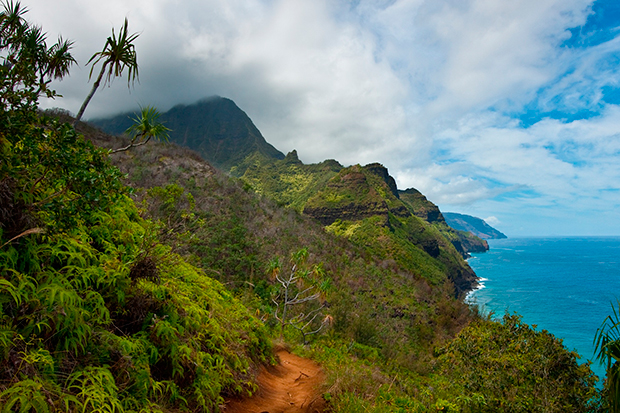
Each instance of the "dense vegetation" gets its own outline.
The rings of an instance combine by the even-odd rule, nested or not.
[[[48,49],[43,36],[35,36],[40,54],[34,54],[24,36],[32,28],[11,2],[0,18],[4,59],[12,64],[0,65],[0,218],[0,403],[3,411],[217,411],[227,397],[252,394],[258,364],[273,362],[269,339],[278,336],[322,363],[329,377],[324,394],[334,411],[591,411],[596,409],[592,372],[548,333],[535,331],[510,315],[501,323],[487,320],[459,299],[474,277],[441,226],[419,217],[420,205],[402,200],[384,167],[377,164],[344,168],[335,161],[303,166],[294,153],[278,161],[252,154],[242,161],[248,171],[242,181],[219,172],[189,149],[154,142],[112,155],[110,149],[127,146],[126,138],[110,137],[82,123],[75,124],[62,110],[40,114],[36,102],[41,93],[53,96],[48,80],[64,71],[52,71],[54,50],[63,49],[70,63],[69,45],[62,42]],[[301,276],[289,292],[308,291],[313,298],[291,309],[288,319],[281,315],[283,284],[278,282],[277,273]],[[309,332],[323,326],[322,335],[302,335],[288,321],[313,311],[322,315],[309,324]]]
[[[214,411],[226,395],[252,393],[254,367],[271,359],[265,328],[223,286],[158,242],[156,225],[141,218],[127,188],[122,185],[120,171],[109,164],[106,150],[97,148],[76,133],[72,126],[36,112],[39,95],[55,96],[47,85],[55,69],[58,44],[48,48],[40,29],[25,21],[19,4],[10,3],[0,17],[0,28],[5,64],[0,67],[0,105],[0,215],[2,219],[0,234],[0,403],[3,411],[160,411],[179,408]]]

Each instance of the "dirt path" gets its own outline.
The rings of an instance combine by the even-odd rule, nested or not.
[[[274,367],[263,368],[258,377],[259,390],[256,395],[251,398],[231,401],[226,404],[225,413],[319,413],[323,412],[325,403],[319,388],[324,380],[324,374],[319,366],[311,360],[305,359],[292,354],[285,350],[276,352],[280,360],[280,364]]]

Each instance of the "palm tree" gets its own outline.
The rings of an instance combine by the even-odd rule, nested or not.
[[[596,358],[602,363],[606,363],[606,367],[607,375],[605,383],[605,388],[609,404],[609,412],[620,412],[620,314],[612,304],[612,310],[613,314],[606,317],[601,326],[597,331],[594,340],[595,344]],[[620,301],[618,301],[618,307],[620,310]]]
[[[104,83],[110,83],[113,77],[120,77],[126,67],[128,70],[128,87],[138,76],[138,69],[137,56],[133,42],[140,35],[136,33],[128,35],[128,21],[126,18],[123,26],[120,30],[117,38],[113,28],[112,36],[108,38],[102,51],[94,54],[86,64],[92,64],[89,76],[89,81],[92,76],[94,68],[99,62],[103,61],[102,67],[96,80],[90,92],[83,103],[74,121],[74,125],[80,120],[89,102],[100,85],[102,78],[106,76]]]
[[[160,140],[168,141],[169,137],[168,133],[170,130],[162,124],[159,120],[160,113],[151,105],[141,109],[140,115],[134,118],[134,124],[125,132],[132,136],[133,136],[130,144],[124,147],[109,151],[113,153],[129,150],[130,148],[140,146],[145,144],[152,138]]]
[[[11,0],[7,2],[2,2],[4,9],[0,15],[0,41],[1,39],[0,47],[3,49],[11,45],[15,46],[18,42],[15,41],[16,37],[25,32],[27,24],[23,16],[28,10],[21,6],[20,2],[15,2]]]
[[[57,43],[48,49],[46,42],[46,34],[41,27],[28,23],[23,16],[28,10],[21,6],[20,2],[10,1],[2,3],[3,9],[0,13],[0,32],[1,70],[3,79],[13,79],[8,83],[20,88],[25,84],[31,84],[37,88],[27,91],[23,90],[22,99],[29,99],[28,95],[38,98],[43,92],[49,97],[59,96],[48,87],[52,79],[61,79],[68,75],[70,66],[76,62],[69,52],[74,42],[64,40],[60,36]],[[15,93],[11,105],[16,104]],[[37,80],[33,75],[39,76]],[[11,92],[15,92],[14,87]]]

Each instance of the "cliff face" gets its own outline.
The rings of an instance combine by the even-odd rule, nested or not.
[[[324,225],[330,225],[337,220],[355,221],[374,216],[380,216],[385,224],[389,225],[388,214],[391,213],[401,217],[408,214],[406,207],[398,202],[395,180],[387,173],[387,169],[379,164],[371,164],[362,168],[358,165],[346,169],[329,181],[314,197],[310,198],[303,209],[303,213],[316,219]]]
[[[410,188],[403,191],[399,191],[400,199],[401,199],[411,206],[413,214],[421,218],[430,223],[445,223],[444,217],[437,206],[428,200],[424,195],[414,188]]]
[[[333,177],[313,196],[308,199],[303,209],[303,213],[314,218],[326,226],[327,230],[347,237],[355,243],[364,246],[374,253],[385,256],[396,255],[396,259],[413,272],[423,273],[435,282],[451,281],[455,288],[455,294],[460,295],[472,288],[476,282],[476,276],[463,259],[463,251],[457,248],[460,244],[447,239],[436,225],[421,218],[413,213],[411,207],[401,199],[402,193],[397,190],[395,182],[384,166],[375,163],[362,167],[358,165],[343,169]],[[442,222],[447,232],[457,233]]]
[[[414,188],[410,188],[404,191],[399,191],[400,199],[404,201],[409,207],[412,213],[417,216],[435,226],[454,246],[464,258],[469,257],[469,253],[476,252],[486,252],[489,248],[486,241],[473,234],[466,231],[456,230],[448,225],[444,216],[436,205],[429,201],[424,195]]]

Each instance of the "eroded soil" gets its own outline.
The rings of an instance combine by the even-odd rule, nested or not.
[[[280,364],[276,366],[263,368],[260,373],[258,379],[259,390],[253,397],[240,400],[232,400],[227,403],[224,412],[230,413],[320,413],[324,410],[325,402],[320,391],[320,387],[324,381],[324,374],[320,366],[310,360],[299,357],[285,350],[281,350],[276,353],[280,360]]]

